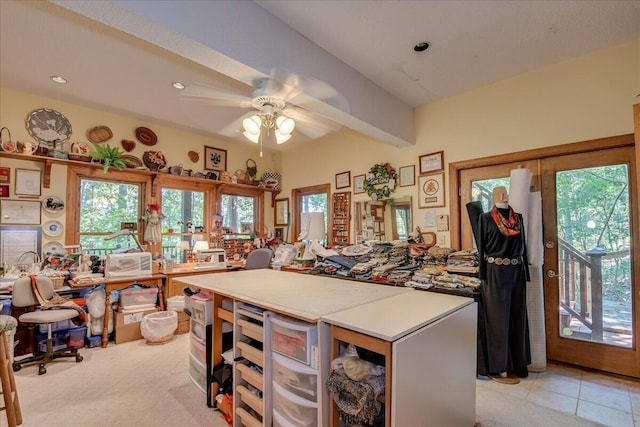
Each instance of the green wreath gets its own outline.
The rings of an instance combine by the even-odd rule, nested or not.
[[[390,194],[394,191],[397,184],[397,174],[394,168],[388,163],[377,164],[372,167],[367,174],[364,181],[364,189],[373,200],[381,200],[390,196]],[[377,187],[375,186],[382,184],[384,185]]]

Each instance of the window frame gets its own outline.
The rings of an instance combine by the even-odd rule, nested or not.
[[[79,229],[80,221],[79,208],[81,184],[83,179],[105,181],[114,183],[135,184],[141,186],[139,206],[138,207],[138,224],[136,236],[141,243],[143,232],[141,221],[145,206],[151,198],[152,184],[152,173],[141,171],[137,172],[110,170],[105,174],[102,168],[75,166],[67,166],[67,187],[65,225],[65,245],[73,245],[80,241],[80,233]]]
[[[233,196],[253,197],[255,201],[254,206],[254,217],[255,231],[260,235],[264,235],[264,190],[260,188],[241,187],[236,185],[226,185],[224,184],[219,186],[215,199],[215,208],[214,210],[208,219],[212,222],[214,214],[222,214],[222,198],[223,194]]]
[[[327,231],[332,229],[333,221],[329,211],[331,208],[331,184],[327,183],[328,184],[322,184],[292,189],[292,213],[291,224],[293,233],[291,235],[290,239],[295,242],[300,232],[300,218],[302,202],[302,197],[318,194],[326,194],[327,200],[327,212],[325,212],[327,219],[327,223],[326,227],[327,233],[326,237],[328,246],[333,245],[333,241],[332,234]]]

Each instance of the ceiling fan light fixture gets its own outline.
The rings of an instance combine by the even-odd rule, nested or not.
[[[252,116],[244,119],[242,123],[244,128],[245,132],[252,134],[259,135],[261,126],[262,126],[262,122],[261,118],[257,115]]]
[[[260,136],[260,132],[256,133],[250,133],[246,131],[243,134],[246,138],[252,142],[257,144],[259,141]]]
[[[288,117],[280,115],[276,120],[276,122],[279,132],[283,134],[284,135],[289,135],[294,129],[295,125],[295,121],[292,119]]]
[[[291,134],[284,134],[279,130],[276,129],[274,133],[275,134],[276,142],[277,144],[281,144],[287,141],[291,138]]]

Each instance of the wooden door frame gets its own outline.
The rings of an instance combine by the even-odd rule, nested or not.
[[[505,163],[514,163],[551,157],[599,150],[605,148],[614,148],[634,145],[634,133],[560,145],[505,154],[451,163],[449,165],[450,219],[450,237],[451,247],[458,250],[462,249],[461,230],[461,220],[463,211],[460,195],[460,174],[462,170],[488,166],[495,166]],[[636,153],[640,152],[640,147],[636,144]],[[637,153],[636,158],[640,158]]]
[[[560,326],[559,314],[555,309],[546,308],[545,313],[547,354],[550,359],[640,378],[640,349],[635,339],[630,348],[608,345],[601,342],[579,341],[567,338],[556,339]],[[599,153],[582,153],[582,159],[552,159],[548,162],[542,162],[541,171],[542,191],[549,196],[555,193],[556,185],[556,170],[572,170],[576,161],[594,165],[585,167],[596,167],[600,161],[610,161],[614,164],[629,163],[630,228],[632,232],[631,254],[634,271],[638,271],[637,261],[638,245],[640,238],[638,230],[638,215],[632,212],[638,212],[638,202],[633,194],[636,190],[637,184],[634,180],[636,175],[633,148],[628,147],[606,148],[602,150],[617,150],[626,148],[625,152],[611,153],[605,158]],[[557,265],[558,249],[556,223],[548,218],[556,218],[557,208],[554,198],[547,197],[543,207],[544,241],[554,243],[552,248],[545,247],[545,268],[550,268],[550,265]],[[544,278],[545,303],[552,307],[560,307],[558,291],[558,279],[554,277],[550,278],[545,273]],[[632,315],[632,330],[635,331],[633,338],[638,338],[640,329],[640,298],[632,293],[634,311]],[[640,284],[636,279],[634,284],[636,291],[640,290]],[[631,159],[627,153],[631,151]],[[563,273],[556,270],[557,275]]]

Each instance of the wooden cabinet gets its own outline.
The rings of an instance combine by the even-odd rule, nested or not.
[[[332,205],[331,209],[332,221],[332,228],[331,233],[332,237],[331,241],[333,245],[350,245],[350,220],[351,198],[351,192],[340,192],[332,194]]]

